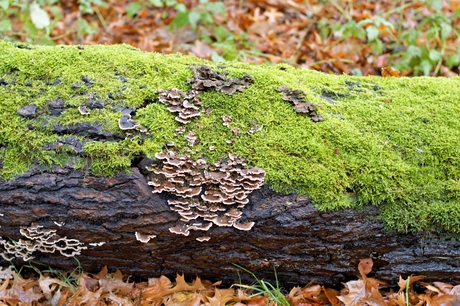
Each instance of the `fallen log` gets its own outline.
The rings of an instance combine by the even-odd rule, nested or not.
[[[237,264],[268,280],[274,278],[273,266],[283,286],[298,285],[314,280],[326,286],[356,277],[359,258],[373,257],[374,277],[393,282],[400,275],[421,274],[439,281],[458,279],[460,244],[457,240],[460,229],[459,216],[460,127],[458,103],[460,79],[351,77],[326,75],[285,65],[268,67],[226,62],[223,67],[193,57],[144,53],[128,46],[38,47],[0,42],[0,265],[19,264],[32,260],[62,269],[74,269],[77,259],[87,271],[97,272],[105,265],[128,274],[145,277],[179,273],[232,283],[239,281]],[[241,274],[243,281],[251,281],[249,275]]]

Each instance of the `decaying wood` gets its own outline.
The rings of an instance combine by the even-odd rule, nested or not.
[[[375,206],[363,207],[361,211],[351,210],[339,210],[328,212],[320,212],[311,205],[308,198],[276,194],[267,186],[252,193],[243,213],[243,221],[255,221],[255,226],[249,231],[241,231],[231,227],[211,227],[207,232],[193,231],[187,236],[172,234],[168,228],[179,219],[179,215],[171,211],[163,194],[154,194],[140,168],[132,167],[131,174],[123,173],[108,178],[91,176],[79,171],[57,167],[52,172],[41,172],[38,167],[12,181],[0,182],[0,201],[3,215],[0,219],[0,235],[16,241],[27,240],[19,231],[36,225],[48,230],[56,230],[56,236],[79,240],[83,249],[75,256],[86,270],[96,272],[105,264],[112,269],[119,268],[125,274],[147,277],[153,277],[162,274],[173,276],[178,273],[231,283],[238,282],[238,269],[233,264],[241,265],[267,280],[273,279],[273,266],[284,286],[308,283],[313,280],[323,284],[335,284],[357,276],[356,266],[360,258],[372,257],[374,261],[374,271],[378,279],[392,281],[399,275],[421,274],[433,279],[447,281],[457,278],[460,253],[460,243],[420,234],[400,234],[386,231],[382,223],[376,219],[377,213]],[[72,270],[77,264],[73,258],[64,256],[58,252],[51,253],[33,252],[34,260],[55,267]],[[12,263],[20,266],[25,261],[17,257]],[[197,237],[210,236],[208,241],[198,242]],[[241,273],[242,280],[251,282],[250,276]],[[147,243],[139,241],[139,237],[146,237]],[[7,261],[1,259],[0,264],[9,265]]]

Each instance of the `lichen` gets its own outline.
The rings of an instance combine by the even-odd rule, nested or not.
[[[187,153],[196,159],[204,155],[209,164],[230,153],[246,157],[250,165],[266,170],[266,183],[277,192],[294,192],[311,197],[315,206],[323,210],[372,204],[381,208],[381,218],[389,227],[403,231],[438,229],[459,233],[460,197],[460,78],[393,78],[337,76],[283,65],[269,66],[232,62],[225,63],[225,68],[217,68],[215,64],[189,56],[146,53],[125,45],[107,46],[85,46],[84,51],[72,46],[18,48],[13,44],[0,41],[0,176],[7,180],[24,172],[37,161],[44,166],[65,162],[74,157],[71,149],[44,150],[61,137],[75,136],[84,142],[83,154],[79,155],[79,167],[87,167],[100,176],[128,170],[133,159],[142,154],[151,158],[164,149],[166,142],[173,143],[179,154]],[[185,92],[193,88],[186,81],[194,75],[189,66],[204,64],[212,69],[228,71],[228,77],[239,78],[249,75],[254,82],[231,96],[211,89],[200,94],[203,112],[184,127],[183,133],[175,133],[180,125],[164,104],[159,103],[157,90],[175,88]],[[122,137],[90,139],[81,135],[58,135],[41,120],[20,117],[17,110],[34,102],[38,110],[46,108],[47,101],[64,99],[67,109],[55,120],[61,124],[89,122],[101,124],[108,133]],[[323,106],[317,111],[326,119],[316,124],[308,117],[296,113],[292,106],[285,102],[277,89],[282,85],[305,93],[306,101]],[[132,119],[148,130],[149,137],[135,131],[130,136],[117,125],[122,114],[115,108],[120,106],[136,109]],[[92,92],[103,100],[105,108],[83,116],[78,110],[79,106],[87,102]],[[191,131],[201,141],[190,149],[184,136]],[[231,116],[230,126],[222,126],[222,116]],[[86,76],[94,81],[85,83],[81,76]],[[83,83],[77,88],[71,84]]]

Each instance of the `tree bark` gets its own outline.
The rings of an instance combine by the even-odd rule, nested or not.
[[[132,174],[120,173],[112,177],[96,177],[72,169],[57,167],[51,172],[42,172],[37,168],[8,182],[2,181],[0,185],[0,201],[3,213],[0,223],[0,235],[16,241],[27,238],[19,232],[20,228],[27,228],[34,224],[56,231],[57,236],[78,239],[84,248],[76,257],[87,272],[98,272],[105,264],[111,269],[120,269],[123,273],[143,277],[153,277],[163,274],[171,277],[178,273],[184,273],[190,277],[199,276],[205,279],[221,280],[229,284],[238,282],[238,268],[232,264],[243,266],[265,280],[274,280],[274,267],[280,281],[284,286],[301,285],[313,280],[321,284],[334,285],[356,277],[358,259],[372,257],[374,262],[373,274],[378,279],[395,282],[399,275],[424,275],[433,280],[450,281],[459,278],[460,243],[420,234],[400,234],[386,230],[381,222],[377,220],[378,212],[374,206],[363,207],[361,211],[350,209],[320,212],[311,205],[307,197],[299,197],[294,194],[284,195],[276,194],[267,186],[250,194],[250,202],[244,209],[242,220],[255,221],[255,226],[249,231],[241,231],[231,227],[213,227],[205,234],[212,239],[199,243],[196,238],[204,235],[199,231],[191,231],[189,236],[173,234],[168,229],[179,219],[179,215],[169,209],[166,195],[153,193],[140,169],[136,167],[131,168]],[[77,265],[76,261],[57,252],[52,253],[32,252],[34,260],[55,267],[71,270]],[[157,235],[146,243],[137,241],[135,232]],[[243,281],[249,282],[254,281],[244,271],[241,275]],[[23,258],[16,258],[13,262],[17,265],[24,264]],[[8,265],[8,261],[2,260],[0,264]]]

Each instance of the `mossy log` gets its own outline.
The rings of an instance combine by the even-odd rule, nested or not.
[[[334,284],[354,277],[359,258],[373,257],[375,277],[394,282],[398,275],[421,274],[436,280],[459,279],[460,245],[457,241],[460,230],[460,78],[394,78],[335,76],[285,65],[261,66],[234,62],[217,64],[188,56],[145,53],[129,46],[67,46],[45,47],[0,42],[0,265],[19,264],[32,260],[69,270],[76,266],[75,256],[87,271],[97,271],[104,265],[132,275],[149,277],[179,273],[232,283],[238,281],[238,264],[266,279],[273,279],[273,266],[284,285],[298,285],[314,280],[323,284]],[[250,276],[242,274],[243,280],[250,281]]]

